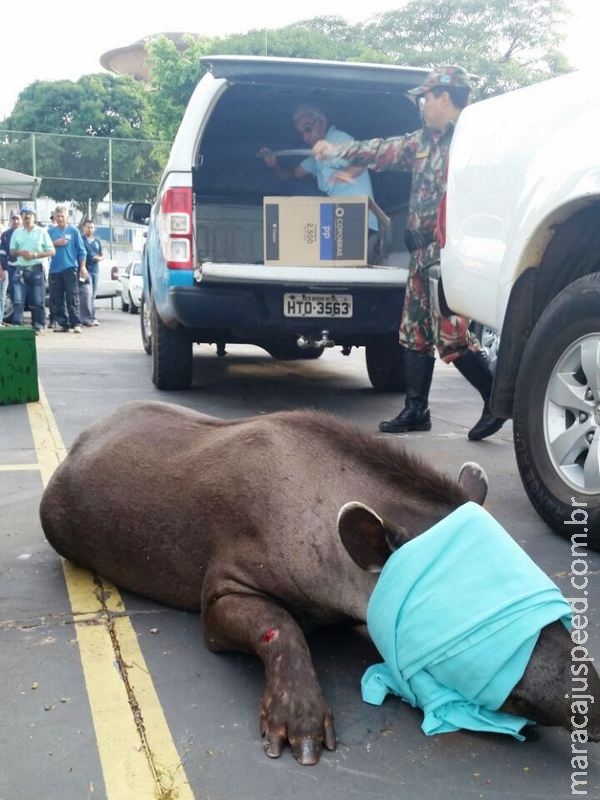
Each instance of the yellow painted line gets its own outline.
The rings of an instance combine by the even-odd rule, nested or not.
[[[79,649],[108,800],[195,800],[173,740],[130,619],[126,616],[123,601],[115,586],[95,580],[93,574],[61,559],[74,620]],[[43,390],[40,384],[40,401],[26,405],[44,487],[67,452]]]

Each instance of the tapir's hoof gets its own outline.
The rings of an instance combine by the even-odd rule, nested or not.
[[[277,758],[281,756],[283,747],[286,740],[284,736],[277,734],[264,735],[263,743],[263,747],[266,755],[271,758]]]
[[[311,739],[303,739],[298,742],[291,742],[291,748],[294,756],[300,765],[306,765],[308,766],[317,764],[320,758],[321,752],[321,744]]]

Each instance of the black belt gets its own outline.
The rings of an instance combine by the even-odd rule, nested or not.
[[[31,269],[35,269],[38,268],[43,269],[43,264],[40,262],[41,263],[31,264],[21,268],[22,272],[23,271]]]
[[[425,232],[425,233],[410,231],[406,231],[404,235],[405,244],[409,252],[424,248],[437,241],[437,235],[433,232]]]

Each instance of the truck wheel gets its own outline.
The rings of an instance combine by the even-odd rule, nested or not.
[[[129,296],[129,313],[132,314],[137,314],[138,312],[138,308],[135,304],[132,299],[131,294]]]
[[[14,310],[13,305],[12,299],[8,293],[6,296],[4,310],[3,318],[2,322],[11,324],[12,322]]]
[[[365,350],[366,366],[369,379],[375,391],[384,392],[405,392],[404,358],[405,348],[399,343],[397,333],[374,343],[366,345]]]
[[[123,297],[123,295],[121,295],[121,311],[125,313],[129,312],[129,305]]]
[[[188,333],[183,329],[172,330],[165,325],[158,314],[153,302],[150,313],[151,318],[152,358],[152,381],[159,390],[184,390],[189,388],[192,382],[193,354],[193,343]]]
[[[587,545],[594,550],[600,549],[600,273],[579,278],[557,295],[540,317],[526,346],[517,381],[513,417],[515,453],[522,481],[533,506],[550,527],[567,539],[576,533],[587,536]]]
[[[152,350],[151,318],[148,305],[145,300],[142,294],[140,309],[140,324],[142,341],[145,352],[151,356]]]
[[[498,355],[500,340],[499,334],[492,329],[475,322],[471,322],[470,329],[478,339],[488,357],[491,369],[495,372]]]

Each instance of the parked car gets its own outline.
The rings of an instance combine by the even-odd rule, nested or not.
[[[112,298],[116,297],[120,294],[121,286],[119,279],[119,269],[118,262],[114,259],[106,257],[99,262],[99,275],[98,286],[96,296],[98,299],[107,298]]]
[[[405,92],[419,85],[427,70],[392,65],[348,63],[244,56],[213,56],[202,58],[209,71],[201,79],[186,109],[153,205],[133,202],[125,208],[125,219],[149,225],[143,261],[144,287],[141,316],[151,324],[142,326],[144,348],[153,355],[152,380],[159,389],[186,389],[192,381],[192,343],[215,343],[220,354],[228,342],[257,344],[276,358],[316,358],[329,346],[338,345],[346,355],[355,347],[365,347],[367,372],[375,390],[400,390],[404,387],[403,351],[397,340],[407,274],[408,255],[403,240],[411,176],[400,172],[372,173],[375,202],[392,220],[385,259],[378,265],[348,267],[265,265],[263,253],[263,198],[319,193],[312,181],[283,181],[256,155],[265,144],[275,150],[295,149],[300,143],[292,122],[293,108],[308,99],[322,107],[331,123],[358,139],[400,134],[420,127],[419,110]]]
[[[600,128],[600,100],[595,73],[575,72],[469,106],[460,116],[450,151],[446,219],[446,244],[442,251],[441,273],[445,297],[451,309],[472,318],[499,333],[499,348],[491,406],[494,414],[513,419],[515,455],[523,484],[534,507],[551,528],[569,538],[576,532],[586,534],[588,546],[600,550],[600,152],[593,136],[586,133]]]
[[[132,261],[125,268],[120,275],[121,293],[121,308],[123,312],[129,312],[133,314],[137,314],[141,305],[141,299],[143,288],[142,265],[141,261]]]

